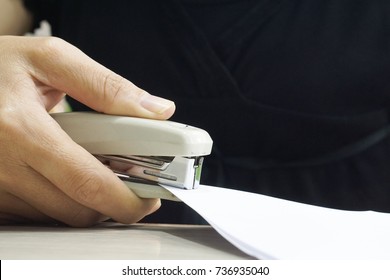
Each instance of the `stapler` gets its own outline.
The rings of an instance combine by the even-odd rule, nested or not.
[[[55,113],[50,115],[73,140],[92,154],[115,173],[132,190],[140,197],[147,198],[157,198],[180,201],[180,200],[160,185],[166,185],[189,190],[196,189],[199,185],[204,156],[210,154],[213,142],[210,136],[205,130],[184,124],[166,120],[155,120],[130,117],[109,115],[92,112],[72,112],[68,113]]]

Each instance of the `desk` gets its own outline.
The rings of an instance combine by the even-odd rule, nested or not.
[[[102,259],[106,260],[113,259],[136,259],[140,260],[155,259],[203,259],[207,260],[214,259],[252,259],[234,247],[223,238],[210,226],[198,225],[139,224],[131,225],[123,225],[115,223],[103,223],[91,228],[72,228],[61,226],[0,226],[0,259],[75,259],[79,260],[88,259]]]

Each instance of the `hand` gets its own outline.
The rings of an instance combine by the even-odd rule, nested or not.
[[[65,92],[69,95],[97,111],[108,114],[129,115],[147,118],[168,119],[176,109],[173,102],[151,95],[91,59],[75,47],[60,39],[51,37],[43,38],[0,36],[0,217],[0,224],[29,221],[43,223],[60,222],[73,226],[89,226],[108,217],[122,223],[133,223],[160,208],[160,201],[155,199],[140,199],[130,190],[112,172],[80,146],[72,141],[47,112],[63,97]]]

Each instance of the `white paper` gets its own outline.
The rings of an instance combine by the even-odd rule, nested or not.
[[[198,189],[189,191],[170,187],[165,187],[209,222],[211,226],[230,242],[244,252],[258,259],[323,259],[390,259],[390,214],[367,211],[344,211],[308,205],[236,190],[201,185]]]

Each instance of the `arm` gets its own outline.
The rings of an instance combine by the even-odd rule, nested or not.
[[[0,0],[0,35],[21,35],[29,31],[31,27],[32,23],[32,16],[25,8],[22,0]]]

